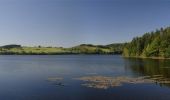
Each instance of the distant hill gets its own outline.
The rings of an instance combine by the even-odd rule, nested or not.
[[[85,54],[121,54],[123,49],[123,45],[125,44],[123,44],[119,43],[121,44],[117,44],[103,45],[99,45],[85,44],[81,44],[81,45],[70,48],[69,49],[72,53]]]
[[[0,47],[2,48],[20,48],[21,46],[22,45],[10,44],[12,45],[6,45]]]
[[[155,57],[166,58],[170,58],[170,27],[166,27],[168,28],[162,28],[153,32],[146,33],[141,37],[136,37],[130,42],[125,44],[123,51],[123,55],[126,57]]]
[[[81,44],[81,45],[69,48],[57,47],[44,47],[40,46],[36,47],[26,47],[19,45],[9,45],[1,46],[0,49],[0,54],[3,55],[13,55],[11,54],[16,55],[50,55],[67,54],[122,54],[123,49],[123,45],[125,44],[121,43],[123,44],[119,43],[121,44],[117,44],[101,45],[84,44]]]

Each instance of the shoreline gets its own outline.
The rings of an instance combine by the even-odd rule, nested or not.
[[[151,59],[164,60],[170,60],[170,58],[158,57],[144,57],[130,56],[124,56],[120,54],[96,54],[95,53],[93,54],[94,53],[90,54],[81,53],[83,54],[79,53],[80,54],[76,53],[58,53],[54,54],[0,54],[0,56],[3,55],[1,56],[5,55],[3,56],[8,55],[17,55],[15,56],[19,55],[17,56],[21,55],[25,56],[23,55],[28,56],[26,55],[31,56],[31,55],[34,56],[34,55],[37,56],[35,55],[40,56],[42,56],[45,55],[43,56],[48,55],[119,55],[120,57],[127,58],[141,59]]]
[[[69,54],[65,53],[67,54],[0,54],[1,55],[118,55],[123,56],[120,54],[78,54],[74,53],[76,54],[72,53],[67,53]]]
[[[130,56],[132,57],[128,56],[130,57],[125,56],[121,56],[125,58],[130,58],[143,59],[154,59],[163,60],[170,59],[170,58],[160,57],[142,57]]]

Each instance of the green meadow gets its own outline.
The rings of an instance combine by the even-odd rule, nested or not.
[[[57,47],[43,47],[39,46],[35,47],[29,47],[17,45],[7,45],[0,47],[0,54],[5,55],[13,55],[11,54],[16,55],[49,55],[66,54],[121,54],[123,49],[123,45],[125,44],[118,44],[102,45],[95,45],[87,44],[83,44],[81,45],[69,48]]]

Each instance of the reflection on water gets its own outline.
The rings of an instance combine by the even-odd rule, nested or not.
[[[136,76],[136,75],[143,76],[150,76],[150,79],[152,79],[156,81],[157,84],[158,82],[160,86],[161,85],[170,86],[170,60],[166,60],[150,59],[138,59],[130,58],[132,59],[128,58],[130,59],[125,59],[125,67],[126,71]]]
[[[70,55],[32,56],[14,56],[16,55],[8,56],[4,56],[0,55],[0,100],[153,100],[170,100],[170,60],[161,60],[139,59],[125,59],[117,55]]]

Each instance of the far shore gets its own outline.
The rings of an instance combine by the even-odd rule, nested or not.
[[[34,55],[118,55],[124,58],[128,58],[141,59],[156,59],[161,60],[170,59],[170,58],[160,57],[144,57],[138,56],[140,57],[136,56],[124,56],[120,54],[106,54],[102,53],[104,54],[91,53],[87,54],[89,53],[85,54],[87,53],[61,53],[47,54],[49,53],[45,54],[46,53],[40,54],[35,54],[37,53],[33,54],[0,54],[1,55],[31,55],[29,56]]]
[[[120,55],[121,57],[121,54],[96,54],[94,53],[95,54],[90,53],[92,54],[85,54],[81,53],[83,54],[77,53],[57,53],[55,54],[0,54],[1,55]]]
[[[158,59],[162,60],[166,59],[170,59],[170,58],[160,57],[144,57],[138,56],[140,57],[136,56],[132,56],[126,57],[128,56],[122,56],[125,58],[134,58],[147,59]]]

